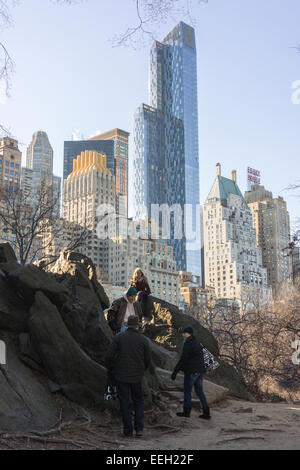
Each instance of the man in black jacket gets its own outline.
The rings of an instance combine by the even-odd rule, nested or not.
[[[178,416],[185,417],[190,417],[192,392],[193,386],[201,402],[203,410],[203,414],[198,417],[204,419],[210,419],[210,412],[205,395],[203,391],[203,375],[205,372],[203,350],[202,346],[193,335],[193,328],[190,326],[186,326],[183,330],[184,343],[182,355],[171,376],[172,380],[175,380],[177,374],[181,369],[184,373],[184,405],[183,412],[176,413]]]
[[[133,402],[135,414],[134,425],[137,437],[143,437],[143,426],[144,408],[142,384],[142,379],[145,372],[151,364],[151,358],[150,345],[148,340],[143,334],[139,332],[139,318],[135,315],[128,316],[127,331],[120,333],[113,337],[105,357],[105,365],[109,371],[114,377],[119,395],[120,405],[124,428],[123,432],[125,436],[132,436],[133,430],[130,408],[130,393]]]
[[[137,292],[134,286],[131,286],[127,291],[121,298],[114,300],[111,306],[108,311],[107,316],[108,323],[114,334],[116,334],[123,330],[125,330],[127,325],[127,320],[130,315],[137,315],[141,321],[143,313],[140,302],[136,301]]]

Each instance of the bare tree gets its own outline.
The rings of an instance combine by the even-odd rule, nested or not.
[[[188,18],[188,21],[192,24],[196,23],[191,10],[193,4],[207,3],[209,0],[133,0],[135,5],[136,17],[136,25],[127,28],[124,33],[116,35],[112,38],[112,43],[113,47],[130,45],[134,47],[144,45],[148,42],[154,40],[157,33],[157,29],[163,24],[172,19],[174,23],[183,18]]]
[[[244,305],[245,311],[241,311],[232,303],[217,302],[215,307],[203,313],[200,321],[218,340],[222,359],[234,366],[240,377],[257,399],[272,399],[276,397],[293,400],[300,400],[300,381],[299,366],[292,363],[292,342],[296,339],[300,339],[300,279],[293,284],[289,281],[283,283],[274,302],[255,301],[250,304]]]
[[[42,181],[33,199],[31,192],[25,192],[20,189],[13,191],[6,189],[2,189],[0,195],[0,227],[3,238],[9,240],[12,245],[21,264],[32,263],[37,260],[46,259],[53,262],[57,259],[58,254],[53,252],[52,247],[61,235],[63,227],[58,221],[57,216],[57,207],[59,203],[59,195],[54,195],[50,185]],[[69,242],[66,247],[72,249],[76,249],[84,243],[87,237],[87,231],[84,227],[70,235]],[[54,253],[50,257],[49,254]]]

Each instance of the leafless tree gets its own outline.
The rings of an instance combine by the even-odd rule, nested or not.
[[[170,20],[177,23],[179,19],[188,18],[188,20],[191,24],[195,23],[192,13],[192,8],[193,4],[207,3],[209,0],[131,0],[134,1],[136,14],[136,25],[128,27],[124,33],[116,35],[112,38],[112,43],[113,47],[130,45],[134,47],[144,45],[148,42],[154,40],[157,33],[157,29],[163,24]]]
[[[300,339],[300,278],[294,284],[289,281],[285,282],[278,291],[275,302],[252,302],[246,306],[246,311],[240,311],[231,303],[216,303],[215,307],[204,312],[200,321],[218,339],[222,359],[234,366],[243,382],[248,385],[250,391],[259,399],[271,399],[278,396],[285,399],[300,400],[300,373],[299,366],[292,363],[292,342],[296,339]]]
[[[57,214],[57,206],[59,202],[59,195],[54,195],[49,185],[45,183],[41,183],[33,199],[32,194],[21,190],[13,191],[6,189],[2,189],[0,195],[0,227],[3,237],[7,236],[15,251],[20,264],[32,263],[37,260],[41,260],[47,258],[49,264],[57,259],[59,253],[53,253],[52,257],[46,254],[51,253],[53,245],[61,234],[63,227],[58,223]],[[77,230],[74,234],[69,237],[70,240],[66,247],[72,249],[76,249],[84,243],[87,237],[87,231],[83,226],[82,230]]]

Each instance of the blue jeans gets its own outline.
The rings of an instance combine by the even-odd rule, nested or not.
[[[192,390],[194,385],[194,387],[195,391],[200,400],[203,409],[208,408],[207,400],[203,391],[203,379],[201,374],[197,373],[193,374],[185,374],[184,377],[184,407],[186,408],[190,408],[191,406]]]
[[[120,406],[123,423],[123,428],[124,434],[128,435],[132,435],[133,429],[131,417],[130,400],[130,393],[132,399],[135,415],[134,421],[134,425],[135,431],[143,431],[144,406],[142,384],[140,383],[129,383],[117,382],[117,389],[119,396]]]

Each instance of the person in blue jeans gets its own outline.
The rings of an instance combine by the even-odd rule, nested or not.
[[[129,315],[127,322],[127,331],[116,334],[112,339],[105,357],[105,365],[109,373],[113,376],[116,385],[120,403],[120,409],[123,421],[123,436],[128,437],[133,436],[133,429],[136,433],[136,437],[143,438],[144,405],[142,383],[143,377],[147,369],[152,367],[150,344],[148,339],[139,331],[139,317],[136,315]],[[134,425],[132,424],[131,409],[131,401],[134,409]]]
[[[193,327],[188,326],[183,329],[184,344],[182,354],[179,361],[173,371],[171,378],[175,380],[178,373],[181,369],[184,373],[184,403],[183,412],[178,412],[176,416],[186,417],[190,417],[192,393],[193,387],[202,404],[203,412],[199,417],[203,419],[210,419],[210,411],[203,389],[203,375],[205,372],[203,351],[203,347],[194,336]]]

